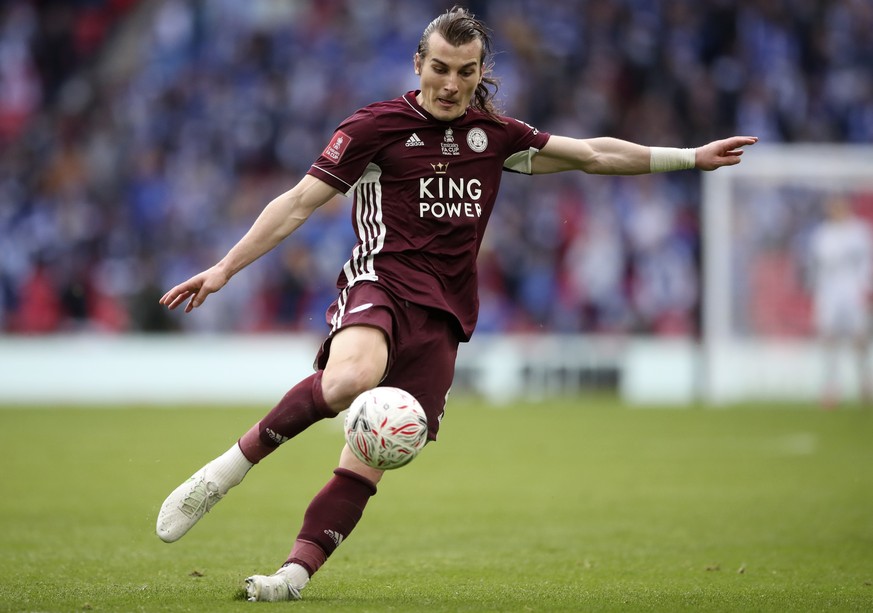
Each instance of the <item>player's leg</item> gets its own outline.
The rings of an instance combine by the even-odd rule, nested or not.
[[[458,344],[451,316],[405,303],[394,311],[398,334],[394,359],[382,384],[396,386],[406,390],[418,399],[428,417],[429,439],[435,440],[453,377]],[[339,465],[331,479],[307,508],[301,529],[286,563],[299,565],[307,570],[309,576],[315,573],[356,526],[370,497],[376,493],[376,487],[385,472],[369,466],[357,458],[346,444],[341,454]],[[325,372],[325,380],[330,372],[347,373],[354,370],[353,362],[345,366],[345,347],[333,346]],[[349,404],[357,393],[347,399]],[[364,343],[358,343],[357,348],[364,347]]]
[[[304,515],[303,524],[291,552],[284,565],[272,575],[254,575],[247,578],[244,584],[249,601],[276,601],[297,600],[311,577],[358,524],[368,500],[375,494],[383,472],[363,464],[344,446],[339,462],[332,477],[310,503]],[[333,338],[324,372],[325,396],[346,407],[360,393],[377,385],[382,377],[388,358],[386,335],[377,327],[358,325],[343,330]],[[377,373],[369,364],[361,364],[374,356],[383,364],[381,371]]]
[[[293,387],[273,409],[222,455],[208,463],[172,492],[164,502],[158,515],[156,530],[159,537],[166,542],[174,542],[185,534],[226,495],[229,489],[240,483],[250,468],[281,445],[321,419],[332,417],[347,407],[358,394],[377,385],[385,373],[388,357],[387,339],[381,329],[371,326],[353,325],[342,329],[332,338],[330,356],[325,368],[308,377]]]
[[[859,399],[862,404],[869,404],[873,398],[873,381],[871,381],[870,362],[869,354],[870,348],[870,338],[865,334],[860,334],[853,340],[853,350],[855,354],[855,359],[859,388]]]
[[[321,419],[333,417],[346,408],[357,395],[375,386],[384,375],[388,357],[387,343],[383,332],[373,326],[355,325],[339,330],[331,341],[330,357],[324,370],[320,370],[292,388],[274,408],[239,440],[239,446],[242,452],[251,462],[256,463],[271,453],[283,443],[297,435]]]
[[[369,498],[377,493],[377,485],[385,472],[363,464],[345,444],[342,450],[338,468],[334,469],[334,475],[312,501],[306,511],[301,529],[286,563],[297,563],[307,569],[309,576],[317,572],[344,539],[349,536],[362,516]]]
[[[870,351],[871,333],[869,305],[869,299],[866,292],[859,295],[856,306],[857,318],[853,332],[852,341],[858,380],[859,401],[864,405],[870,404],[873,399],[873,380],[870,368]]]
[[[840,396],[838,383],[839,371],[838,364],[839,360],[840,338],[845,332],[846,316],[841,302],[833,295],[827,294],[818,297],[816,306],[815,319],[816,329],[821,342],[821,350],[823,385],[821,400],[821,407],[827,410],[833,409],[838,405]]]
[[[338,467],[333,476],[311,502],[304,515],[303,524],[285,564],[273,575],[255,575],[247,578],[245,584],[247,598],[252,601],[273,601],[296,600],[300,598],[300,592],[336,549],[352,531],[360,520],[369,499],[376,493],[383,471],[365,465],[352,454],[347,445],[343,447]]]
[[[839,374],[838,361],[839,363],[839,339],[831,335],[827,335],[823,338],[822,347],[822,358],[824,362],[823,370],[824,386],[821,402],[822,408],[829,410],[836,408],[839,403],[840,399],[838,380]]]
[[[339,465],[332,477],[310,504],[305,514],[303,524],[285,564],[273,575],[256,575],[245,580],[249,600],[292,600],[300,597],[300,591],[342,542],[346,540],[361,518],[368,501],[375,493],[383,472],[361,462],[346,446],[342,452]],[[453,377],[458,341],[453,321],[448,315],[406,304],[395,311],[399,341],[387,375],[381,384],[402,387],[419,399],[428,417],[430,439],[435,440]]]

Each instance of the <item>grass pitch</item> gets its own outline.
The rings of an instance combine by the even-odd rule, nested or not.
[[[471,399],[453,398],[437,444],[431,446],[410,466],[386,476],[359,526],[305,590],[303,602],[269,604],[244,602],[240,586],[248,574],[272,572],[288,553],[306,505],[330,475],[342,441],[338,421],[322,422],[271,456],[180,542],[167,545],[153,534],[156,513],[165,495],[206,461],[228,448],[267,408],[0,409],[0,456],[3,468],[0,501],[0,611],[249,611],[256,610],[361,611],[873,611],[873,411],[855,407],[827,414],[810,407],[748,407],[729,410],[632,410],[606,397],[584,398],[495,409]]]

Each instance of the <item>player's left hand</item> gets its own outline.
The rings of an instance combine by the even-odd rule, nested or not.
[[[697,169],[710,171],[725,166],[738,164],[743,153],[741,147],[753,145],[758,141],[758,137],[748,136],[736,136],[711,142],[706,145],[696,148],[695,157],[695,165]]]

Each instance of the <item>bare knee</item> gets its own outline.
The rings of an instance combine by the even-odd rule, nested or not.
[[[379,329],[367,326],[352,326],[339,332],[332,340],[330,354],[321,381],[323,397],[327,405],[337,413],[347,408],[358,395],[378,385],[385,373],[388,354],[387,343],[383,332]]]
[[[326,368],[321,381],[323,397],[326,403],[331,409],[338,413],[346,409],[359,394],[378,385],[382,375],[381,370],[377,375],[374,369],[365,364],[347,364],[340,368]]]

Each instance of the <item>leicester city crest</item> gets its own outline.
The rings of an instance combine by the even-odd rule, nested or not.
[[[471,150],[478,153],[483,152],[487,147],[488,143],[488,139],[485,131],[480,128],[473,128],[468,132],[467,139],[467,143]]]

